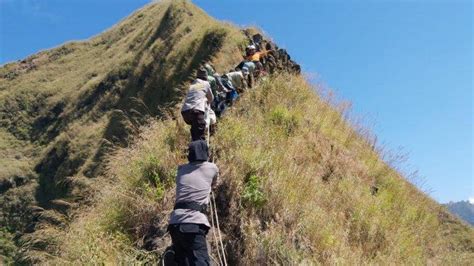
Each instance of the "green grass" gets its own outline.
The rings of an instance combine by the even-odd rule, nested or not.
[[[142,264],[154,262],[170,241],[166,233],[168,217],[174,203],[174,179],[178,165],[185,163],[189,132],[178,111],[182,95],[197,66],[209,59],[222,74],[238,62],[246,40],[241,31],[232,25],[216,22],[187,1],[167,1],[145,7],[106,32],[87,41],[75,42],[34,55],[22,62],[11,63],[0,68],[0,148],[0,180],[9,180],[16,175],[29,176],[27,182],[0,195],[2,229],[0,239],[5,262],[68,264]],[[346,119],[347,104],[335,106],[319,96],[303,77],[280,73],[259,83],[255,90],[249,90],[220,122],[216,135],[212,137],[212,147],[221,175],[216,192],[222,231],[231,264],[253,265],[264,264],[434,264],[468,264],[474,257],[474,231],[448,214],[446,210],[418,190],[381,159],[385,155],[378,152],[371,135]],[[153,252],[143,251],[144,239],[152,230],[157,235],[158,249]],[[35,216],[39,220],[34,231],[13,240],[14,233],[23,230]],[[39,206],[45,209],[39,216],[31,206]]]
[[[109,154],[120,148],[129,146],[131,140],[150,119],[162,118],[179,103],[186,87],[198,65],[205,61],[212,61],[217,69],[222,72],[232,66],[241,56],[241,47],[246,38],[239,30],[231,25],[217,22],[187,1],[165,1],[145,6],[107,31],[89,40],[72,42],[31,56],[20,62],[9,63],[0,68],[0,133],[1,139],[0,182],[12,180],[17,176],[26,177],[28,182],[19,185],[28,187],[29,197],[20,195],[25,189],[15,187],[0,196],[1,211],[10,213],[0,215],[0,225],[10,229],[20,216],[25,226],[35,219],[27,209],[33,206],[40,206],[66,222],[56,229],[62,231],[69,221],[69,214],[58,209],[54,201],[59,200],[67,202],[76,208],[93,200],[98,177],[106,173],[105,161]],[[159,179],[139,184],[154,193],[155,198],[162,198],[171,181]],[[16,241],[23,251],[19,258],[25,258],[29,262],[39,262],[43,260],[40,250],[32,252],[28,245],[34,241]],[[24,238],[34,239],[44,234],[42,226]],[[8,201],[18,202],[20,198],[28,199],[19,210]],[[40,221],[51,231],[56,227],[47,222]],[[154,171],[152,162],[147,162],[148,171]],[[158,178],[152,173],[148,173],[148,179]]]
[[[251,175],[245,183],[242,195],[242,199],[247,205],[247,207],[252,208],[262,208],[265,203],[265,195],[262,191],[261,187],[262,179],[261,177],[255,175]]]
[[[440,206],[408,183],[396,172],[387,166],[373,149],[366,137],[353,132],[350,126],[341,120],[338,111],[319,98],[303,78],[282,74],[260,83],[256,90],[248,91],[220,123],[218,132],[211,140],[217,163],[221,171],[221,179],[216,192],[221,215],[220,220],[231,263],[244,264],[384,264],[388,261],[398,264],[467,264],[472,260],[474,234],[471,228],[454,219]],[[89,210],[86,216],[71,224],[72,231],[65,236],[84,236],[83,230],[103,224],[96,234],[113,240],[105,243],[97,237],[74,238],[73,244],[66,240],[61,251],[68,260],[77,260],[77,250],[93,244],[92,259],[82,261],[86,263],[100,263],[142,252],[140,248],[142,238],[147,233],[146,226],[153,222],[164,233],[173,203],[174,189],[172,180],[178,165],[186,162],[187,126],[180,120],[164,120],[151,123],[131,148],[122,150],[110,159],[107,176],[113,180],[96,207]],[[169,237],[163,234],[158,254],[169,244]],[[137,256],[135,263],[149,263],[154,257]],[[377,175],[378,194],[372,195],[373,175]],[[114,250],[110,256],[101,256],[110,250]],[[128,251],[121,253],[122,246],[127,247]],[[292,125],[288,135],[288,125]]]

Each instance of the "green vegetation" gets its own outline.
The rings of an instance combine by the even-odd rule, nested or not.
[[[165,1],[145,7],[106,32],[88,41],[70,43],[0,68],[0,186],[0,231],[1,255],[5,263],[94,264],[136,264],[153,263],[170,242],[165,230],[174,202],[174,178],[178,165],[186,162],[186,149],[189,138],[188,128],[180,118],[178,106],[186,86],[200,62],[209,60],[223,73],[240,60],[242,48],[246,41],[245,35],[233,26],[216,22],[187,1]],[[247,92],[219,123],[218,131],[211,139],[213,154],[222,174],[216,192],[219,217],[231,265],[292,264],[468,264],[474,259],[474,232],[421,192],[385,163],[368,134],[346,121],[345,105],[338,107],[319,97],[303,77],[278,72]],[[154,251],[146,251],[150,235],[154,236]]]
[[[259,84],[258,89],[247,92],[229,114],[220,122],[218,131],[212,140],[216,161],[221,169],[221,180],[216,191],[221,213],[221,226],[228,246],[230,263],[251,265],[263,262],[281,264],[339,263],[344,264],[376,264],[391,261],[403,264],[467,264],[473,259],[474,235],[472,230],[450,216],[443,208],[420,192],[384,163],[366,138],[354,132],[348,124],[340,121],[341,114],[317,96],[303,78],[282,73]],[[168,216],[172,208],[174,191],[172,182],[164,186],[164,193],[157,197],[155,191],[137,184],[159,183],[173,178],[177,165],[186,163],[187,128],[181,120],[165,119],[153,122],[143,132],[132,147],[121,150],[109,160],[107,180],[112,180],[95,206],[87,211],[84,216],[73,222],[63,237],[61,257],[71,261],[79,260],[84,263],[97,263],[122,261],[144,263],[154,259],[170,243],[165,234]],[[147,253],[140,248],[151,224],[155,225],[160,243],[156,252]],[[278,130],[276,125],[286,125],[289,117],[299,117],[289,136],[287,130]],[[81,258],[81,249],[87,249],[92,256]],[[375,183],[379,188],[375,195],[371,189]],[[90,229],[95,234],[86,234]]]
[[[265,201],[265,196],[262,191],[261,188],[261,184],[262,182],[260,177],[253,175],[251,175],[245,184],[245,186],[242,194],[242,198],[245,202],[249,204],[249,207],[260,208],[264,205]]]
[[[231,67],[241,57],[241,48],[247,39],[240,30],[230,25],[217,22],[187,1],[164,1],[158,4],[151,4],[138,11],[111,29],[87,41],[68,43],[57,48],[44,51],[18,62],[6,64],[0,68],[0,182],[0,226],[7,229],[8,234],[2,234],[1,239],[13,245],[12,238],[18,231],[22,236],[13,241],[22,250],[16,258],[18,262],[41,262],[53,253],[49,248],[49,240],[53,246],[56,240],[42,236],[60,234],[82,205],[90,203],[96,194],[96,189],[106,171],[105,160],[118,149],[128,146],[131,140],[149,120],[166,116],[180,102],[186,86],[200,63],[211,59],[218,70],[223,71]],[[152,191],[156,198],[160,198],[171,183],[170,172],[153,172],[161,169],[153,169],[153,160],[140,165],[152,172],[145,173],[150,180],[139,185]],[[36,247],[37,239],[42,239],[41,247]],[[34,228],[24,233],[27,227]]]

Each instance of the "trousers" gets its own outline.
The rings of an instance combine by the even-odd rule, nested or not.
[[[206,139],[205,132],[206,128],[205,113],[201,111],[197,110],[192,109],[182,112],[182,114],[183,118],[186,123],[186,124],[191,125],[191,130],[190,128],[191,133],[192,141],[199,140],[204,140]]]
[[[203,265],[207,266],[211,264],[206,241],[206,237],[208,230],[207,226],[196,224],[173,224],[168,227],[172,240],[173,246],[175,253],[175,260],[178,265],[182,266],[199,266]]]

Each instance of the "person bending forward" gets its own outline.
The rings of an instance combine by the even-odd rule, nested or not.
[[[189,125],[191,125],[191,134],[192,140],[206,140],[205,132],[206,128],[205,113],[209,107],[209,104],[213,102],[214,97],[209,83],[207,80],[207,71],[203,69],[199,69],[197,74],[197,78],[191,85],[186,96],[185,101],[181,109],[181,113],[185,122]]]
[[[210,260],[207,247],[206,238],[207,233],[210,227],[207,217],[204,213],[206,208],[209,203],[209,196],[212,187],[216,182],[218,174],[218,167],[213,163],[208,162],[208,147],[206,142],[202,140],[190,142],[188,158],[189,164],[179,165],[176,180],[176,198],[174,210],[171,215],[168,229],[170,233],[175,253],[175,258],[177,265],[210,265]]]

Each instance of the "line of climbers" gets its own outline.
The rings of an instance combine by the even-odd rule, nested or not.
[[[163,257],[164,265],[211,265],[206,239],[206,235],[211,227],[206,214],[210,198],[211,189],[215,186],[219,171],[217,165],[209,161],[209,148],[205,138],[207,130],[212,131],[218,117],[222,116],[227,108],[235,102],[240,94],[254,86],[254,80],[281,69],[286,69],[297,73],[301,72],[299,66],[291,60],[285,50],[279,49],[272,43],[264,40],[262,35],[258,34],[251,37],[251,43],[246,49],[244,60],[234,69],[223,75],[218,75],[210,63],[205,63],[197,72],[196,79],[190,86],[181,110],[184,121],[191,126],[191,135],[192,141],[189,145],[188,154],[188,164],[180,165],[177,172],[176,181],[176,197],[174,209],[170,217],[168,229],[172,239],[172,246],[168,248]]]

